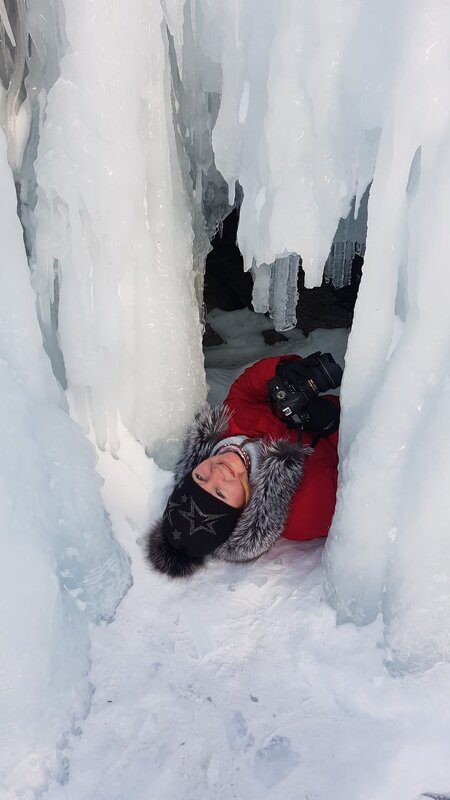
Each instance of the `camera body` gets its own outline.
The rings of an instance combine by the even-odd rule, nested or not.
[[[268,382],[269,400],[275,414],[290,427],[303,429],[310,421],[308,406],[309,402],[317,397],[320,393],[339,387],[342,379],[342,369],[335,361],[329,352],[321,354],[318,350],[306,358],[298,361],[282,362],[277,367],[276,376]]]

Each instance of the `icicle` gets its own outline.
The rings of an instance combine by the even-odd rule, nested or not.
[[[11,45],[14,47],[16,46],[16,42],[9,20],[4,0],[0,0],[0,17],[1,21],[10,41]]]
[[[262,264],[258,268],[254,262],[252,269],[253,282],[252,305],[256,313],[268,313],[270,306],[269,296],[271,281],[272,265]]]
[[[298,298],[298,292],[297,285],[299,265],[299,258],[297,254],[292,254],[276,260],[271,267],[271,274],[269,294],[269,305],[270,315],[274,322],[274,326],[276,330],[281,332],[294,328],[297,322],[296,309]]]
[[[349,214],[344,220],[340,220],[331,248],[330,254],[325,264],[324,273],[324,278],[331,281],[336,289],[349,285],[352,279],[352,265],[355,254],[364,257],[367,226],[367,210],[368,192],[366,192],[359,208],[359,213],[355,219],[355,199],[353,200]]]
[[[30,123],[30,117],[28,104],[25,100],[19,108],[19,95],[23,88],[23,82],[26,59],[26,49],[27,37],[25,0],[17,0],[17,34],[14,38],[3,0],[0,0],[0,18],[8,33],[11,45],[14,49],[10,55],[12,68],[8,69],[9,61],[5,41],[3,45],[5,66],[8,72],[8,82],[5,107],[3,113],[4,118],[2,123],[7,136],[8,146],[8,159],[11,166],[16,173],[20,169],[24,150],[29,135]]]

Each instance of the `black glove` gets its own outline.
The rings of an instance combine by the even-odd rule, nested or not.
[[[307,420],[303,423],[303,430],[314,433],[320,434],[321,437],[326,437],[337,431],[339,427],[340,417],[340,409],[330,400],[326,398],[315,398],[307,403],[304,409],[308,416]]]

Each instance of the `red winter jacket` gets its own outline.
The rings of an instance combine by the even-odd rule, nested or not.
[[[312,454],[308,457],[304,476],[300,486],[294,496],[285,528],[282,535],[291,540],[304,541],[326,536],[329,530],[334,512],[336,495],[338,458],[337,452],[338,436],[337,432],[328,437],[319,439]],[[225,402],[232,412],[227,435],[244,435],[257,438],[272,439],[286,438],[294,441],[298,441],[298,431],[288,428],[286,424],[274,415],[268,401],[267,381],[275,376],[277,366],[280,360],[294,360],[299,357],[295,355],[262,359],[244,371],[232,385]],[[301,437],[302,443],[306,446],[311,445],[314,435],[302,431]],[[326,397],[339,406],[339,399],[328,394]]]

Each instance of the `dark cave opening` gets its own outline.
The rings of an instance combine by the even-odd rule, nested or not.
[[[253,310],[252,301],[253,279],[250,271],[244,272],[243,258],[237,244],[237,235],[239,220],[239,208],[234,208],[223,221],[219,229],[212,240],[212,249],[206,259],[204,287],[204,303],[206,315],[216,308],[226,312],[247,308]],[[305,275],[300,262],[298,281],[297,326],[307,336],[316,329],[350,328],[362,273],[363,257],[356,252],[352,259],[350,284],[335,289],[332,280],[323,278],[321,286],[310,289],[304,287]],[[203,340],[204,347],[220,345],[223,340],[207,320]],[[274,344],[278,341],[286,341],[286,336],[274,330],[268,318],[268,330],[262,333],[267,344]]]

